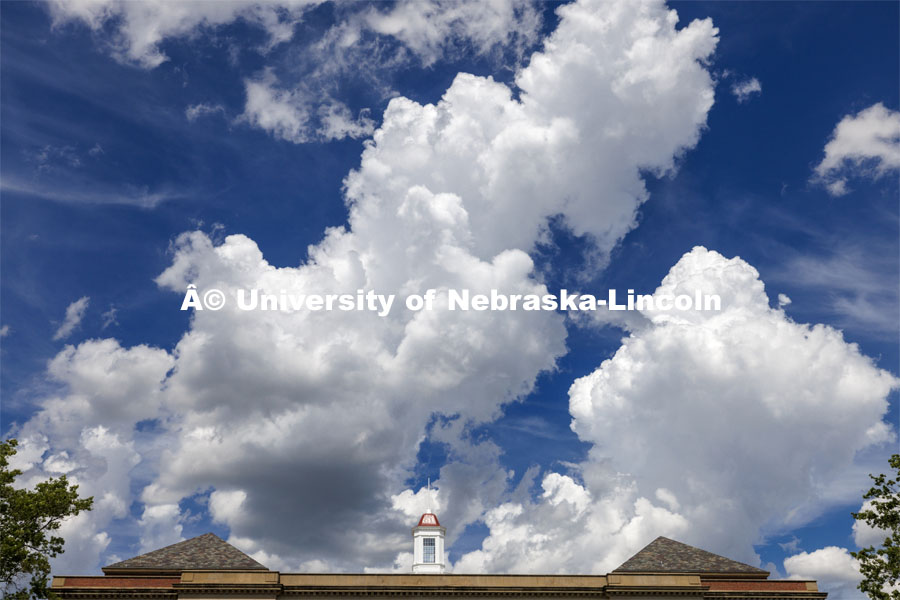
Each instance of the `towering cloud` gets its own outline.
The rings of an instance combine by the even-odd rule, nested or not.
[[[543,294],[545,287],[533,279],[529,251],[544,234],[548,217],[556,216],[605,255],[635,224],[636,210],[647,196],[640,172],[668,173],[679,153],[695,145],[713,101],[712,81],[704,65],[716,46],[716,30],[708,19],[677,28],[677,15],[660,3],[586,1],[560,7],[560,25],[516,77],[517,90],[485,77],[460,74],[437,104],[421,104],[402,97],[392,100],[345,187],[350,217],[346,227],[329,229],[301,266],[281,269],[268,263],[252,239],[234,234],[217,246],[201,232],[186,233],[176,241],[172,263],[156,281],[173,292],[173,311],[188,284],[223,290],[230,301],[221,312],[198,311],[173,353],[143,347],[124,349],[111,340],[87,342],[58,356],[70,390],[21,429],[26,438],[49,437],[29,472],[39,475],[49,455],[81,448],[77,432],[102,425],[141,457],[137,469],[112,470],[126,506],[140,499],[147,542],[178,534],[178,517],[170,509],[188,496],[208,496],[213,519],[228,526],[235,541],[274,568],[353,568],[390,565],[406,544],[406,514],[397,502],[433,415],[444,415],[430,430],[452,445],[456,467],[446,469],[443,493],[452,494],[457,531],[498,503],[506,477],[493,471],[499,451],[466,437],[466,425],[494,420],[504,405],[529,393],[539,372],[552,369],[565,350],[565,320],[555,313],[427,312],[394,311],[387,317],[355,312],[278,313],[237,311],[233,301],[237,288],[257,288],[267,293],[344,293],[369,288],[402,296],[447,287]],[[635,507],[645,521],[632,527],[637,540],[656,522],[684,523],[675,513],[633,498],[630,484],[611,502],[625,512]],[[591,510],[577,484],[561,478],[544,480],[547,497],[556,510]],[[90,385],[102,397],[116,397],[123,409],[99,411],[92,393],[74,392],[80,356],[98,353]],[[154,360],[129,368],[150,370],[139,387],[104,389],[129,372],[113,358],[148,353]],[[65,418],[69,437],[50,435],[62,416],[50,407],[77,404],[83,411]],[[332,522],[366,523],[366,534],[352,539],[335,533]],[[102,532],[116,512],[93,515],[83,531]],[[468,493],[458,491],[474,478],[483,483]],[[82,569],[92,568],[97,557],[84,554]],[[488,519],[514,518],[502,508]],[[144,487],[137,499],[127,492]]]
[[[895,433],[884,421],[888,393],[899,385],[895,376],[878,369],[834,328],[795,323],[779,308],[772,308],[756,269],[745,262],[699,247],[684,255],[662,282],[655,294],[720,294],[723,310],[707,312],[645,312],[648,323],[625,338],[619,350],[589,375],[575,381],[570,390],[571,426],[581,439],[593,445],[587,461],[577,467],[575,478],[551,472],[544,477],[538,501],[513,504],[489,512],[486,522],[492,531],[480,551],[462,557],[458,569],[606,572],[657,535],[669,535],[757,565],[752,545],[765,532],[800,524],[833,501],[851,501],[866,476],[853,468],[856,453],[895,440]],[[531,544],[517,544],[518,539],[536,540]]]

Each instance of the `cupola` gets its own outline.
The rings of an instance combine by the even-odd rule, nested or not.
[[[444,541],[446,530],[440,523],[436,515],[430,509],[420,517],[417,525],[412,530],[414,545],[413,573],[422,574],[440,574],[444,572]]]

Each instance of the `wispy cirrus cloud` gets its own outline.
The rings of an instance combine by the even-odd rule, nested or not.
[[[888,245],[880,248],[870,239],[870,246],[866,248],[845,243],[837,245],[835,251],[824,255],[808,253],[789,256],[773,274],[776,279],[783,282],[789,282],[816,294],[819,298],[818,307],[827,311],[836,317],[836,324],[878,337],[896,338],[897,332],[896,308],[900,300],[900,293],[896,261],[894,257],[894,246]]]
[[[48,182],[25,179],[10,175],[4,177],[0,185],[1,192],[45,199],[57,202],[83,204],[119,204],[145,208],[153,208],[164,202],[186,197],[188,193],[183,191],[153,191],[147,186],[123,185],[119,187],[111,187],[107,185],[96,185],[86,181],[58,181]]]
[[[90,301],[89,297],[84,296],[69,304],[66,309],[64,320],[53,336],[53,340],[60,340],[65,339],[70,336],[73,332],[81,323]]]

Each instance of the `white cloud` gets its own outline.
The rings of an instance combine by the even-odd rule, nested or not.
[[[87,178],[69,177],[56,178],[54,182],[45,182],[11,176],[0,181],[0,191],[7,193],[21,194],[25,196],[41,198],[64,203],[93,204],[122,204],[148,208],[153,208],[162,203],[174,199],[181,198],[187,195],[185,191],[161,190],[151,191],[147,186],[99,184]]]
[[[303,143],[316,139],[324,140],[367,137],[374,130],[374,123],[365,112],[354,118],[348,108],[339,101],[321,98],[320,94],[311,92],[302,87],[291,89],[280,89],[272,70],[266,70],[257,77],[245,80],[246,101],[245,110],[238,120],[260,128],[274,137],[295,143]]]
[[[180,509],[176,503],[169,504],[147,505],[144,510],[138,524],[141,529],[141,542],[138,552],[143,553],[158,549],[178,542],[183,540]]]
[[[515,79],[521,91],[521,101],[512,100],[512,90],[490,79],[460,74],[438,104],[423,106],[404,98],[394,99],[388,106],[383,123],[363,155],[362,168],[346,178],[352,211],[365,215],[369,199],[377,195],[404,196],[413,183],[435,192],[453,193],[462,199],[476,256],[487,258],[507,248],[530,249],[545,229],[547,217],[561,213],[577,235],[592,234],[601,252],[607,252],[635,223],[636,209],[647,197],[638,166],[660,173],[673,169],[675,156],[696,143],[713,100],[712,80],[701,63],[716,46],[716,31],[709,20],[696,21],[676,32],[676,15],[657,4],[602,3],[598,6],[589,2],[565,5],[559,9],[562,19],[558,29]],[[608,190],[599,202],[598,190]]]
[[[149,68],[155,68],[169,59],[158,46],[168,38],[185,38],[241,20],[262,28],[268,36],[268,41],[260,50],[267,51],[276,45],[292,39],[294,26],[301,21],[306,12],[320,4],[322,0],[279,0],[272,2],[247,1],[175,3],[159,1],[131,2],[126,0],[52,0],[47,4],[56,26],[77,21],[97,33],[117,60]],[[517,43],[524,46],[536,39],[540,24],[539,12],[525,0],[505,0],[490,2],[471,0],[451,2],[440,0],[425,2],[405,0],[386,10],[375,8],[350,12],[344,21],[335,26],[345,47],[359,41],[366,31],[396,38],[427,65],[436,61],[448,47],[461,42],[480,53],[487,53],[499,45]]]
[[[684,518],[637,495],[633,486],[627,484],[620,486],[611,480],[595,495],[568,476],[550,473],[542,480],[541,487],[543,492],[537,501],[510,502],[488,511],[484,520],[491,533],[480,549],[466,554],[453,567],[453,572],[497,572],[606,573],[616,567],[658,535],[683,538],[688,528],[688,523]]]
[[[880,102],[854,115],[847,115],[839,122],[825,148],[825,156],[815,168],[815,175],[813,180],[826,186],[832,195],[839,196],[849,192],[847,185],[850,176],[866,176],[877,179],[892,171],[900,170],[900,112],[890,110]]]
[[[359,116],[354,117],[345,105],[335,100],[321,104],[318,108],[319,112],[320,125],[318,133],[322,138],[327,139],[360,138],[369,136],[373,132],[375,125],[374,121],[368,117],[368,110],[362,111]]]
[[[122,519],[128,516],[129,492],[129,473],[140,460],[133,443],[102,425],[82,428],[77,443],[69,446],[72,450],[71,463],[79,465],[74,469],[66,467],[68,479],[79,486],[79,494],[83,497],[94,496],[93,510],[63,523],[61,530],[66,542],[65,553],[53,562],[57,572],[70,573],[84,572],[84,564],[95,564],[109,543],[110,537],[103,529],[114,519]],[[58,456],[50,456],[24,476],[41,479],[54,473],[59,464]],[[68,401],[78,403],[78,397],[68,397]],[[61,434],[62,426],[55,429]],[[71,430],[65,433],[70,435],[75,432]]]
[[[101,328],[105,329],[110,326],[119,324],[117,318],[118,309],[114,306],[110,305],[109,309],[101,315],[102,320],[102,324]]]
[[[797,553],[799,550],[799,545],[801,540],[794,534],[791,539],[787,542],[778,544],[784,552],[789,553]]]
[[[569,394],[574,428],[581,439],[594,443],[593,458],[611,457],[617,469],[636,475],[640,488],[662,486],[674,492],[691,522],[712,522],[694,530],[710,546],[728,549],[730,555],[750,557],[749,545],[764,527],[788,526],[814,513],[827,498],[825,490],[852,465],[856,451],[893,439],[893,432],[881,420],[887,408],[886,396],[898,382],[843,339],[840,332],[823,325],[810,326],[791,322],[780,309],[771,309],[757,271],[739,258],[729,259],[697,247],[673,267],[656,293],[686,293],[698,290],[722,296],[722,312],[646,313],[653,325],[626,338],[618,352],[595,372],[575,382]]]
[[[42,398],[38,412],[20,427],[14,427],[10,434],[20,440],[19,452],[14,456],[16,467],[23,470],[22,481],[24,485],[32,485],[54,474],[65,461],[69,480],[78,484],[80,495],[95,497],[93,510],[65,523],[66,552],[53,562],[55,572],[82,573],[95,569],[110,539],[105,530],[113,520],[125,518],[134,499],[131,489],[135,468],[143,460],[151,460],[154,453],[153,444],[139,438],[135,430],[135,423],[165,415],[159,403],[160,385],[173,362],[165,351],[144,346],[123,349],[115,340],[89,340],[76,347],[67,346],[47,365],[50,379],[64,388],[65,393]],[[73,471],[71,464],[79,465]]]
[[[353,78],[367,80],[373,89],[381,88],[384,96],[395,95],[380,78],[386,66],[417,61],[428,67],[445,54],[461,49],[484,54],[511,48],[517,58],[537,41],[541,23],[539,11],[527,0],[504,0],[489,2],[478,0],[421,2],[406,0],[385,9],[378,7],[359,8],[352,4],[335,7],[337,23],[318,40],[303,48],[304,65],[292,64],[297,83],[278,85],[270,70],[245,81],[247,100],[242,120],[263,129],[278,138],[296,142],[367,137],[375,125],[366,114],[354,116],[344,104],[333,98],[340,76],[352,72]],[[307,11],[320,4],[320,0],[286,0],[264,3],[255,1],[175,3],[155,1],[131,2],[124,0],[54,0],[48,4],[55,26],[77,21],[90,27],[116,60],[153,69],[167,60],[159,45],[167,39],[192,37],[240,19],[264,29],[270,38],[261,50],[266,51],[293,38],[293,29]],[[225,110],[217,105],[199,104],[187,107],[186,115],[189,121]]]
[[[65,540],[64,553],[60,555],[52,562],[54,574],[58,573],[63,574],[84,573],[84,565],[96,562],[109,545],[111,538],[108,533],[96,530],[96,525],[90,513],[82,513],[77,516],[64,520],[57,533]]]
[[[304,100],[291,90],[277,90],[275,75],[268,69],[257,78],[245,80],[246,101],[245,110],[240,119],[245,121],[266,131],[275,137],[296,143],[307,142],[307,124],[310,118],[309,107]]]
[[[817,580],[820,590],[829,592],[829,597],[866,599],[866,596],[855,587],[861,579],[858,561],[851,556],[847,549],[833,546],[829,546],[810,552],[802,552],[786,558],[784,562],[785,571],[791,579],[810,579]]]
[[[232,303],[219,312],[197,312],[172,353],[141,347],[124,350],[112,340],[86,342],[59,355],[50,368],[70,388],[65,402],[50,402],[26,427],[53,439],[52,453],[74,448],[74,440],[54,432],[99,421],[137,449],[143,460],[133,474],[146,507],[165,506],[213,488],[210,510],[251,553],[294,568],[389,567],[408,546],[408,515],[398,502],[425,435],[447,447],[452,460],[442,467],[438,488],[459,528],[487,513],[491,522],[517,530],[513,508],[498,508],[511,475],[498,468],[500,449],[489,441],[468,439],[469,426],[495,419],[504,405],[531,392],[538,373],[553,369],[566,348],[564,319],[555,313],[425,312],[393,311],[388,318],[358,312],[291,314],[237,311]],[[704,63],[716,47],[716,30],[708,19],[677,27],[677,15],[660,3],[586,2],[561,6],[559,28],[516,78],[519,93],[489,78],[460,74],[437,104],[422,105],[404,97],[392,100],[357,169],[346,178],[349,225],[328,230],[301,266],[280,268],[268,263],[253,240],[234,234],[217,245],[199,231],[180,236],[173,247],[172,263],[157,279],[161,287],[183,294],[187,284],[223,289],[231,298],[238,287],[293,293],[353,292],[363,288],[404,295],[434,288],[502,289],[507,293],[542,293],[527,252],[545,235],[547,218],[560,214],[577,235],[588,235],[603,256],[635,225],[635,212],[647,196],[641,172],[669,173],[680,153],[696,144],[713,100],[713,83]],[[652,533],[683,533],[684,518],[643,498],[628,481],[617,493],[554,477],[544,478],[546,520],[557,514],[619,514],[622,560]],[[291,95],[270,79],[258,88],[260,105],[280,105],[269,125],[288,138],[303,130]],[[145,544],[177,533],[179,515],[145,513]],[[333,523],[366,523],[366,533],[349,540]],[[684,502],[672,485],[659,502],[670,507]],[[134,425],[145,419],[158,424],[152,433],[136,434]],[[134,355],[147,355],[146,366],[133,363]]]
[[[302,74],[297,76],[298,66],[292,64],[290,81],[270,82],[270,95],[282,100],[290,113],[288,135],[283,135],[283,128],[265,128],[274,135],[294,142],[368,137],[376,125],[365,109],[356,114],[337,99],[343,91],[340,82],[349,78],[364,83],[371,93],[386,99],[399,95],[391,86],[392,70],[413,64],[429,67],[442,58],[453,58],[462,53],[488,56],[509,70],[521,63],[526,49],[535,46],[541,25],[540,13],[530,0],[504,0],[485,2],[479,0],[425,1],[412,0],[386,5],[345,5],[339,9],[337,22],[318,39],[302,49]],[[244,113],[245,121],[253,123],[257,109],[251,106],[249,99]]]
[[[215,490],[210,494],[209,501],[209,508],[211,517],[215,522],[226,523],[235,523],[241,518],[242,512],[242,506],[247,497],[247,493],[242,490]]]
[[[379,34],[391,36],[399,40],[420,58],[426,66],[438,60],[448,48],[461,41],[481,54],[486,54],[499,45],[518,43],[523,47],[536,41],[540,24],[540,15],[529,2],[512,0],[485,2],[477,0],[419,2],[415,0],[403,0],[382,11],[381,7],[371,7],[348,22],[349,27],[354,29],[353,36],[361,36],[361,30],[367,28]],[[344,37],[350,33],[344,30]]]
[[[74,330],[78,327],[84,315],[89,304],[89,297],[84,296],[68,305],[65,314],[64,320],[54,335],[52,340],[60,340],[69,337]]]
[[[887,410],[887,395],[898,386],[897,378],[878,368],[830,326],[794,324],[780,308],[772,308],[755,269],[739,258],[727,259],[703,248],[694,248],[672,268],[655,294],[714,293],[722,297],[722,311],[679,313],[668,311],[645,312],[649,325],[630,334],[615,355],[590,374],[575,381],[570,390],[572,427],[582,441],[593,443],[588,460],[579,466],[585,484],[568,483],[565,489],[578,491],[581,501],[562,503],[552,483],[562,476],[551,473],[543,481],[544,494],[536,502],[520,502],[492,515],[486,521],[491,531],[481,550],[459,561],[465,569],[603,572],[624,560],[618,549],[634,550],[669,530],[679,539],[752,564],[759,564],[751,545],[766,534],[800,525],[830,505],[846,501],[864,485],[864,474],[853,464],[857,452],[895,440],[894,433],[882,419]],[[655,496],[667,509],[655,505],[647,498]],[[519,538],[537,540],[527,545],[515,543]],[[854,485],[837,485],[848,477]],[[563,503],[568,510],[554,512]]]
[[[417,521],[419,517],[427,511],[439,513],[443,512],[444,505],[441,503],[440,498],[439,490],[422,487],[418,491],[414,492],[410,489],[405,490],[399,494],[393,495],[391,499],[393,508],[402,512],[411,522]]]
[[[420,508],[422,491],[403,490],[424,435],[450,449],[436,488],[452,522],[461,526],[482,517],[491,532],[480,550],[463,555],[456,570],[608,571],[657,535],[669,535],[752,563],[752,544],[765,530],[798,524],[835,499],[832,484],[852,470],[854,453],[892,438],[882,419],[894,380],[829,327],[796,324],[770,305],[756,271],[746,262],[696,248],[675,265],[657,292],[702,290],[722,295],[722,313],[691,315],[650,313],[611,359],[573,385],[569,398],[574,430],[594,448],[572,474],[546,473],[536,498],[529,493],[534,471],[504,503],[509,474],[498,468],[500,448],[467,438],[468,425],[494,420],[504,404],[530,392],[539,373],[552,369],[566,348],[563,318],[551,313],[395,313],[386,318],[360,313],[197,312],[173,353],[141,346],[125,349],[113,340],[95,340],[62,350],[48,368],[66,392],[42,400],[39,413],[22,427],[32,479],[68,460],[85,466],[72,472],[105,501],[80,527],[78,539],[92,540],[91,551],[67,556],[76,572],[94,568],[105,541],[104,529],[134,501],[130,489],[143,486],[142,546],[147,549],[181,537],[179,500],[210,489],[210,516],[231,529],[231,539],[274,568],[329,569],[400,564],[407,557],[409,516]],[[707,19],[676,29],[677,16],[659,3],[583,2],[560,7],[560,26],[516,78],[520,94],[489,78],[461,74],[434,106],[396,97],[346,183],[350,225],[330,230],[298,268],[269,265],[253,240],[236,234],[217,244],[198,231],[180,236],[159,285],[180,294],[189,282],[207,288],[329,293],[369,288],[402,294],[449,287],[542,293],[527,252],[545,233],[547,217],[560,214],[577,235],[589,235],[604,255],[635,225],[635,212],[647,196],[640,170],[668,173],[681,152],[695,145],[713,101],[712,81],[703,63],[716,47],[716,30]],[[302,139],[310,121],[304,103],[264,73],[254,89],[267,128],[285,139]],[[333,523],[362,523],[367,531],[350,540]],[[153,433],[136,431],[142,420],[157,424]]]
[[[0,329],[0,338],[3,338],[8,336],[11,332],[11,328],[7,325],[3,325]]]
[[[858,548],[864,548],[872,546],[877,548],[882,546],[886,538],[890,537],[890,532],[883,529],[873,527],[864,521],[855,520],[852,527],[854,542]],[[861,506],[860,511],[872,510],[872,500],[867,500]]]
[[[761,82],[755,77],[736,82],[731,87],[731,91],[739,103],[743,103],[747,101],[755,94],[761,94],[762,90]]]
[[[225,110],[223,106],[218,104],[201,103],[199,104],[191,105],[186,108],[185,113],[187,120],[192,122],[200,118],[213,115],[219,113],[224,114]]]
[[[101,35],[109,29],[113,33],[105,40],[113,57],[120,61],[139,65],[145,68],[154,68],[169,59],[159,48],[159,44],[167,38],[187,37],[199,30],[210,29],[241,19],[263,28],[269,37],[267,48],[291,39],[294,25],[299,21],[306,10],[318,3],[316,0],[283,0],[277,3],[262,3],[257,1],[203,2],[176,3],[163,1],[132,2],[125,0],[52,0],[48,5],[56,27],[69,22],[80,22]]]

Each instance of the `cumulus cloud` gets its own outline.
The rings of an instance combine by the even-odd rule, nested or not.
[[[756,270],[744,261],[698,247],[681,257],[654,294],[720,294],[721,312],[644,311],[649,324],[626,337],[617,353],[589,375],[576,380],[569,392],[572,427],[582,441],[593,443],[588,460],[579,466],[584,483],[562,482],[561,475],[550,473],[542,481],[543,494],[534,502],[518,503],[490,513],[486,521],[491,531],[480,550],[461,559],[460,568],[494,570],[554,570],[602,572],[625,560],[618,549],[636,550],[656,536],[672,533],[674,537],[752,564],[759,564],[751,545],[767,533],[799,525],[865,484],[853,460],[859,450],[879,447],[895,439],[893,430],[882,419],[888,409],[887,396],[899,383],[829,326],[796,324],[779,308],[772,308]],[[848,476],[857,483],[850,489],[836,485]],[[524,545],[513,542],[522,536],[539,542]]]
[[[215,522],[224,523],[236,523],[241,517],[243,504],[247,497],[246,491],[238,490],[222,490],[214,490],[210,495],[209,500],[209,508],[211,517]]]
[[[882,546],[886,538],[890,537],[889,531],[871,526],[866,521],[855,520],[852,527],[854,542],[858,548],[874,547],[878,547]],[[872,510],[873,505],[872,500],[867,500],[861,506],[860,511]]]
[[[556,216],[605,256],[635,224],[636,210],[648,196],[640,172],[669,173],[678,155],[696,143],[713,100],[712,81],[704,64],[716,46],[716,30],[708,19],[677,28],[677,15],[659,3],[583,2],[562,6],[558,29],[515,77],[517,90],[488,78],[460,74],[436,105],[394,98],[346,184],[349,224],[329,231],[297,268],[270,265],[252,239],[234,234],[217,243],[198,231],[180,236],[158,285],[182,294],[188,284],[225,290],[231,303],[219,312],[198,311],[173,352],[98,339],[67,347],[50,363],[49,372],[64,390],[40,401],[40,411],[20,430],[29,479],[66,469],[104,502],[77,525],[85,550],[65,555],[71,572],[92,570],[109,540],[104,530],[136,500],[143,503],[141,550],[180,538],[182,517],[176,506],[185,497],[209,493],[210,518],[230,528],[231,540],[272,568],[310,570],[397,566],[408,558],[407,526],[426,498],[406,484],[424,437],[449,448],[434,498],[458,527],[482,518],[490,531],[481,548],[458,560],[457,571],[609,571],[657,535],[668,535],[753,563],[752,544],[763,532],[801,523],[835,499],[834,484],[850,472],[856,451],[893,439],[882,419],[895,381],[828,326],[795,324],[770,303],[752,266],[699,248],[682,257],[656,292],[720,293],[723,309],[714,313],[648,312],[615,355],[570,389],[572,428],[593,447],[587,460],[567,473],[529,473],[511,495],[495,444],[468,437],[471,425],[494,420],[506,404],[530,392],[539,373],[552,369],[566,349],[563,317],[552,313],[396,312],[385,318],[366,313],[245,313],[233,308],[236,288],[256,288],[272,293],[344,293],[366,288],[403,295],[435,288],[445,303],[447,287],[542,294],[527,252],[545,237],[547,219]],[[265,122],[274,134],[295,141],[308,131],[309,109],[266,71],[254,81],[260,106],[275,107]],[[364,532],[349,540],[333,523],[366,523]],[[337,109],[334,130],[347,129],[346,114]],[[135,425],[151,422],[150,434]]]
[[[79,326],[89,304],[89,297],[84,296],[68,305],[65,313],[65,317],[63,322],[57,330],[53,337],[53,340],[60,340],[69,337],[74,330]]]
[[[660,535],[683,539],[689,525],[685,518],[639,495],[632,484],[608,479],[593,493],[569,476],[551,473],[542,478],[540,496],[534,501],[505,503],[487,512],[484,522],[491,531],[480,549],[466,554],[453,566],[454,572],[502,572],[605,573],[615,568],[651,540]]]
[[[825,148],[825,156],[815,168],[813,181],[824,185],[833,196],[840,196],[849,192],[848,181],[851,176],[861,176],[877,179],[900,168],[900,112],[889,109],[879,102],[853,115],[847,115],[839,122]]]
[[[743,103],[747,101],[755,94],[761,94],[762,90],[761,82],[755,77],[736,82],[731,87],[731,91],[739,103]]]
[[[166,503],[162,504],[147,504],[138,523],[141,530],[141,538],[138,552],[144,553],[170,545],[182,540],[182,534],[181,514],[177,503]]]
[[[636,210],[647,197],[641,172],[670,173],[679,154],[696,144],[713,101],[713,84],[705,64],[717,44],[716,30],[708,19],[677,27],[677,15],[660,3],[583,2],[560,7],[560,26],[516,77],[517,90],[486,77],[460,74],[438,103],[423,105],[403,97],[392,99],[357,168],[346,177],[349,225],[330,229],[298,268],[269,265],[253,240],[234,234],[217,243],[198,231],[181,235],[173,246],[172,264],[157,278],[161,287],[183,294],[188,283],[225,290],[231,302],[219,312],[198,311],[172,353],[146,347],[122,348],[114,340],[95,340],[65,349],[50,365],[67,390],[66,395],[43,400],[38,415],[22,427],[26,432],[47,434],[49,454],[65,451],[77,462],[88,458],[78,436],[85,427],[101,425],[142,460],[136,467],[115,469],[120,500],[133,502],[128,490],[141,488],[145,545],[177,537],[182,516],[162,507],[176,505],[185,497],[208,493],[212,518],[229,527],[232,539],[269,565],[293,569],[387,567],[408,547],[409,516],[401,498],[424,436],[448,447],[450,462],[442,467],[438,489],[461,527],[488,512],[498,524],[513,517],[498,509],[511,474],[497,468],[500,450],[489,441],[469,439],[470,426],[495,419],[505,404],[529,394],[539,373],[552,369],[565,350],[565,324],[557,313],[414,312],[398,309],[385,318],[358,312],[273,313],[237,311],[233,298],[237,288],[255,288],[274,293],[341,293],[367,289],[403,295],[438,289],[438,306],[446,302],[446,288],[542,294],[547,289],[533,278],[533,263],[527,253],[545,235],[547,218],[558,216],[604,255],[635,225]],[[658,507],[624,485],[621,495],[586,489],[579,482],[546,478],[548,512],[591,511],[588,494],[622,514],[635,545],[652,530],[677,533],[684,527],[672,495],[661,492]],[[267,93],[283,106],[272,127],[294,136],[291,94],[276,89]],[[334,532],[333,522],[366,523],[366,532],[353,540]],[[106,530],[112,511],[89,521],[95,535]],[[82,556],[84,571],[97,564],[94,554]]]
[[[858,561],[851,556],[847,549],[833,546],[829,546],[812,552],[802,552],[786,558],[784,562],[785,571],[791,579],[813,579],[818,581],[820,590],[828,591],[830,596],[842,598],[855,598],[862,599],[867,597],[855,587],[862,578],[860,573]]]
[[[95,569],[110,539],[106,530],[114,519],[125,518],[134,499],[131,488],[136,466],[155,452],[152,442],[141,438],[135,430],[135,423],[165,416],[160,404],[160,385],[174,361],[165,351],[141,345],[126,349],[113,340],[89,340],[76,347],[66,346],[48,365],[48,378],[62,389],[62,393],[42,398],[38,412],[22,425],[12,429],[10,433],[20,441],[20,451],[15,457],[16,467],[23,470],[22,483],[29,486],[64,471],[70,480],[78,484],[80,494],[95,497],[93,509],[64,524],[63,534],[67,541],[66,552],[54,562],[54,568],[61,572],[76,573]]]
[[[475,254],[486,258],[508,248],[530,249],[542,235],[548,217],[561,214],[576,235],[590,235],[605,253],[635,224],[636,209],[647,197],[639,168],[665,174],[674,167],[674,157],[696,143],[713,100],[712,81],[701,63],[716,47],[716,31],[709,20],[696,21],[676,32],[676,15],[650,3],[633,5],[579,3],[560,7],[561,23],[546,45],[516,77],[521,99],[515,101],[509,88],[488,78],[460,74],[438,104],[423,106],[404,98],[393,99],[384,115],[384,122],[363,154],[362,168],[347,177],[348,195],[353,213],[365,214],[369,202],[360,202],[382,194],[403,195],[413,181],[430,190],[454,193],[463,200]]]

